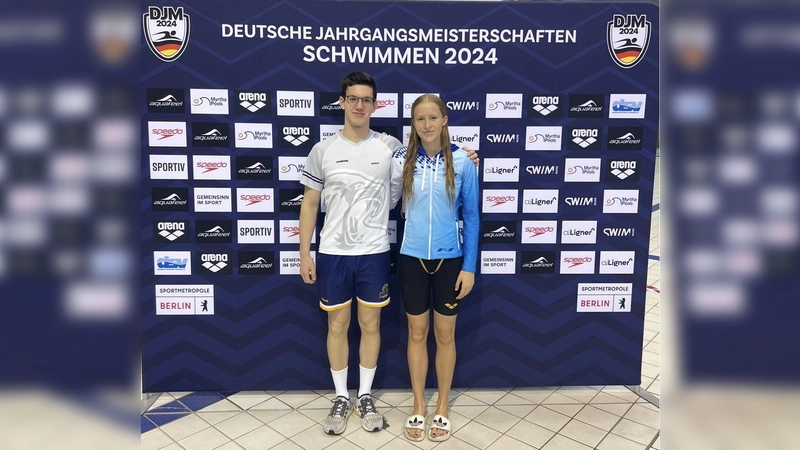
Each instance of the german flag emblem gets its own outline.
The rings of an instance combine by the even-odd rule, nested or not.
[[[607,43],[609,52],[612,58],[617,65],[623,68],[631,68],[640,62],[643,58],[649,46],[651,33],[651,22],[646,20],[646,15],[622,15],[616,14],[607,25]]]

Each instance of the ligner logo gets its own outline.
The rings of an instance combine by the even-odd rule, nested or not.
[[[177,60],[184,52],[188,44],[190,33],[190,16],[184,12],[183,7],[177,7],[166,6],[162,7],[150,6],[147,13],[143,14],[143,30],[148,46],[155,56],[165,62],[171,62]]]

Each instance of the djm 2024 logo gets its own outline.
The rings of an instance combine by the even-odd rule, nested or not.
[[[651,22],[646,20],[646,15],[641,15],[637,16],[632,14],[624,15],[615,14],[607,25],[607,45],[611,57],[617,65],[625,69],[633,67],[642,60],[649,46],[651,34]]]
[[[190,16],[184,12],[183,7],[174,7],[168,6],[160,7],[150,6],[147,13],[143,14],[143,29],[148,46],[157,58],[165,62],[171,62],[177,60],[186,49],[190,34]]]

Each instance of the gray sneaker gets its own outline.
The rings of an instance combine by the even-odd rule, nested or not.
[[[359,397],[357,405],[359,415],[360,413],[362,427],[367,431],[372,432],[379,431],[384,428],[384,417],[378,413],[373,401],[370,395],[364,395]]]
[[[351,401],[348,399],[340,396],[331,401],[334,403],[331,409],[323,424],[324,431],[328,434],[334,435],[338,435],[344,432],[346,428],[348,418],[352,410]]]

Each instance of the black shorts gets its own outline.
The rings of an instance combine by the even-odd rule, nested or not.
[[[456,298],[458,293],[455,289],[456,282],[461,271],[463,259],[462,257],[448,259],[426,260],[412,257],[405,255],[400,255],[398,266],[401,295],[406,312],[410,315],[421,315],[429,310],[432,296],[435,311],[445,316],[455,316],[458,312],[458,302]]]

